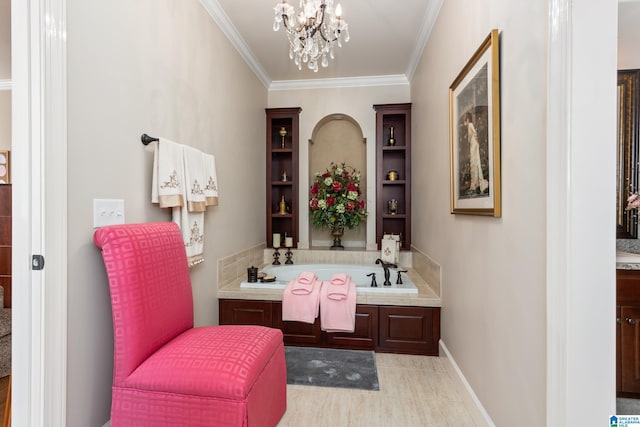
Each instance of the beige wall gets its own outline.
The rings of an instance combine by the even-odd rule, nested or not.
[[[618,69],[636,69],[640,68],[640,51],[638,47],[640,44],[640,31],[638,28],[638,22],[640,19],[640,2],[619,2],[618,7]]]
[[[269,107],[273,108],[284,107],[301,107],[302,111],[300,115],[300,156],[299,165],[300,171],[299,200],[307,200],[310,186],[309,175],[314,172],[309,170],[309,149],[308,140],[312,138],[314,129],[321,120],[331,114],[340,113],[348,115],[361,127],[364,138],[366,138],[367,176],[375,176],[375,112],[372,106],[376,104],[401,103],[410,102],[410,94],[409,85],[391,85],[389,86],[377,86],[321,89],[310,89],[271,91],[269,95]],[[367,204],[369,213],[366,226],[366,236],[368,250],[377,248],[375,241],[375,180],[368,179],[366,186]],[[301,203],[299,220],[300,236],[299,248],[309,248],[309,218],[308,207],[307,203]]]
[[[0,90],[0,150],[11,150],[11,90]]]
[[[194,295],[196,324],[217,324],[216,267],[218,259],[263,242],[265,238],[264,207],[264,109],[267,104],[267,92],[197,0],[156,0],[96,2],[67,0],[68,92],[68,332],[68,427],[102,426],[109,418],[112,365],[112,330],[108,284],[99,252],[92,243],[92,199],[97,198],[120,198],[125,200],[125,214],[127,223],[168,220],[170,215],[150,203],[152,151],[139,142],[142,133],[169,138],[216,155],[221,205],[208,209],[205,225],[205,261],[191,270]]]
[[[495,424],[501,426],[517,424],[530,427],[546,425],[546,317],[545,208],[546,72],[546,2],[502,0],[485,0],[477,2],[452,0],[445,1],[412,82],[411,99],[413,106],[413,129],[413,192],[412,243],[442,265],[442,339]],[[448,87],[493,27],[500,29],[501,59],[502,202],[503,218],[451,215],[449,209],[449,112]]]
[[[11,0],[0,0],[0,80],[11,78]]]
[[[11,0],[0,0],[0,80],[9,80],[11,77],[11,39]],[[0,150],[7,150],[11,149],[11,90],[0,90]]]

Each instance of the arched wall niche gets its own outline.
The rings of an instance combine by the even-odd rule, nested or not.
[[[344,163],[360,172],[361,176],[360,186],[363,200],[367,200],[367,164],[366,141],[360,124],[350,116],[342,113],[334,113],[324,117],[314,126],[309,146],[309,184],[313,184],[316,172],[323,172],[329,168],[332,163],[340,164]],[[346,248],[365,249],[366,245],[366,225],[364,221],[357,229],[346,230],[341,242]],[[309,240],[312,248],[327,248],[332,242],[329,230],[315,229],[310,221],[309,226]]]

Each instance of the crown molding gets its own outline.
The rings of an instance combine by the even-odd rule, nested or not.
[[[269,88],[271,81],[265,71],[256,58],[227,15],[219,4],[217,0],[200,0],[202,5],[239,53],[265,87]]]
[[[10,79],[0,79],[0,91],[3,90],[11,90],[12,88],[12,80]]]
[[[368,76],[344,78],[310,79],[286,80],[272,81],[268,88],[271,93],[271,91],[292,90],[320,89],[335,88],[363,87],[380,86],[403,85],[409,85],[409,81],[405,75],[385,75],[381,76]]]
[[[406,74],[408,81],[411,81],[421,58],[426,45],[441,9],[441,8],[445,0],[436,0],[432,2],[429,2],[422,25],[417,38],[413,53],[412,54]]]

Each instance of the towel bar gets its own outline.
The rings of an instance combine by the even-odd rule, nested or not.
[[[146,146],[147,145],[150,143],[155,141],[159,141],[159,139],[154,137],[152,137],[144,133],[141,137],[142,144]]]

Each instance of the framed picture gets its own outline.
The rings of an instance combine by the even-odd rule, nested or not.
[[[0,184],[10,184],[10,152],[7,150],[0,150]]]
[[[500,116],[499,65],[499,30],[493,29],[462,70],[451,85],[449,90],[450,108],[451,214],[483,215],[501,217],[500,175]]]

